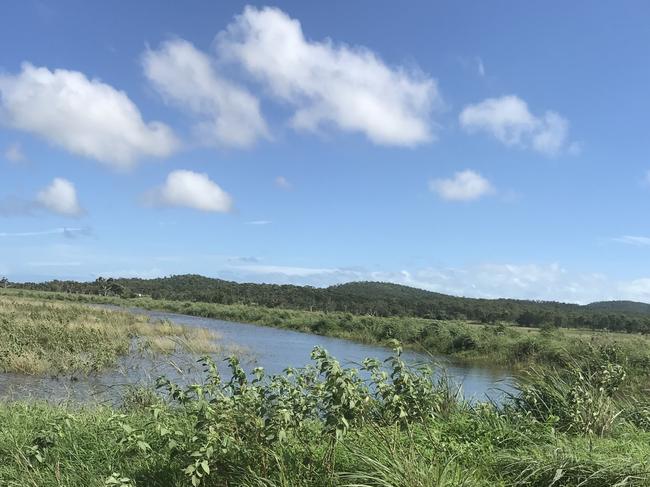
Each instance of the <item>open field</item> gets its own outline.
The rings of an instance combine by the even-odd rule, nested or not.
[[[87,373],[97,371],[115,364],[118,358],[134,351],[148,351],[154,353],[170,353],[180,349],[189,350],[199,353],[214,351],[216,337],[206,329],[185,327],[165,322],[151,322],[148,318],[124,312],[100,309],[76,303],[37,300],[23,297],[1,294],[0,299],[0,372],[16,372],[30,374]]]

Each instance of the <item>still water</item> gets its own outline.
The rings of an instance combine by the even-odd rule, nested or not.
[[[385,347],[361,344],[356,342],[281,329],[171,313],[145,310],[135,308],[128,311],[147,315],[153,320],[166,320],[183,325],[202,327],[215,331],[220,338],[222,349],[214,358],[221,359],[233,353],[239,356],[245,369],[249,371],[256,367],[263,367],[268,374],[278,374],[288,367],[302,367],[310,362],[310,354],[314,346],[322,346],[345,366],[354,366],[369,357],[385,360],[392,352]],[[200,368],[196,361],[196,356],[186,354],[152,357],[134,353],[120,361],[114,369],[96,375],[77,377],[34,377],[17,374],[0,374],[0,398],[18,399],[31,398],[57,402],[66,401],[90,403],[116,403],[124,386],[135,384],[151,384],[157,377],[164,375],[180,383],[196,382],[200,377]],[[489,398],[498,401],[504,390],[509,390],[513,379],[508,369],[455,364],[442,357],[435,357],[407,350],[402,357],[411,364],[434,363],[444,368],[454,382],[462,385],[463,394],[467,399],[482,400]],[[228,374],[225,365],[221,369],[224,375]]]

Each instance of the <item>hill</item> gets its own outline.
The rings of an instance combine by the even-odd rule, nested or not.
[[[93,282],[53,281],[42,283],[10,283],[14,287],[42,290],[97,294],[118,294],[124,296],[145,295],[157,299],[252,305],[305,310],[338,311],[361,315],[392,316],[412,316],[433,319],[465,319],[488,323],[504,321],[517,323],[523,326],[583,327],[632,331],[650,331],[650,305],[625,301],[601,302],[584,306],[559,302],[506,299],[482,299],[451,296],[387,282],[354,282],[322,288],[288,285],[240,283],[196,275],[177,275],[168,277],[152,279],[125,278],[115,279],[98,279]]]
[[[641,302],[629,301],[601,301],[588,304],[587,307],[596,310],[627,313],[650,314],[650,304]]]

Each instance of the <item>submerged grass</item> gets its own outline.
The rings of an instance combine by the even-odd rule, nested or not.
[[[146,317],[124,312],[94,308],[80,304],[53,301],[47,302],[16,296],[0,295],[0,372],[14,372],[37,375],[67,373],[90,373],[114,365],[119,357],[127,355],[135,343],[142,350],[149,350],[155,353],[167,353],[179,350],[189,350],[202,353],[216,350],[215,335],[206,329],[184,327],[167,322],[152,322]]]

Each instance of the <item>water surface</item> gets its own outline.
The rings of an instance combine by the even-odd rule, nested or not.
[[[215,331],[220,337],[223,349],[214,358],[220,360],[232,353],[239,355],[245,370],[250,371],[255,367],[263,367],[268,374],[278,374],[288,367],[302,367],[310,362],[310,354],[314,346],[322,346],[345,366],[353,366],[360,363],[369,356],[383,360],[392,354],[391,350],[381,346],[361,344],[357,342],[282,329],[172,313],[129,308],[130,312],[147,315],[154,320],[167,320],[179,324],[206,328]],[[175,354],[171,356],[146,357],[135,353],[120,360],[115,368],[97,375],[76,377],[34,377],[17,374],[0,374],[0,398],[16,399],[28,397],[55,401],[94,402],[115,402],[126,384],[150,384],[162,374],[180,383],[188,383],[200,380],[200,367],[196,362],[197,357],[189,354]],[[501,368],[453,363],[443,357],[437,357],[405,350],[403,358],[411,364],[434,362],[443,366],[451,378],[461,385],[465,398],[481,400],[488,398],[498,400],[502,390],[509,390],[512,378],[508,370]],[[221,370],[227,374],[225,366]]]

